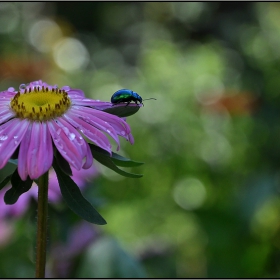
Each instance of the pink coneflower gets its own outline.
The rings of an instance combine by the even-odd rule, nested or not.
[[[119,148],[119,136],[123,137],[131,143],[133,143],[133,138],[130,131],[130,128],[123,118],[101,111],[100,108],[109,106],[107,102],[102,102],[85,98],[83,91],[79,89],[73,89],[67,85],[60,88],[53,86],[39,80],[23,86],[17,91],[13,87],[0,93],[0,168],[4,167],[8,161],[14,154],[18,159],[18,173],[24,182],[28,176],[32,179],[36,179],[49,170],[52,165],[54,155],[57,150],[68,163],[77,170],[89,168],[93,162],[93,158],[87,141],[90,141],[97,146],[110,153],[112,148],[107,135],[111,136],[117,143],[117,151]]]

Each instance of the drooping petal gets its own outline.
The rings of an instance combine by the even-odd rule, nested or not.
[[[110,122],[102,120],[102,119],[97,117],[93,114],[96,110],[92,111],[94,110],[90,108],[83,108],[83,110],[79,110],[73,106],[73,107],[70,113],[71,115],[81,119],[95,127],[109,134],[116,142],[118,146],[118,150],[119,148],[119,139],[117,134],[114,128],[112,127]]]
[[[13,119],[0,126],[0,169],[3,168],[21,142],[25,134],[27,129],[28,129],[29,121],[25,120],[15,119]]]
[[[131,133],[129,125],[123,119],[118,117],[99,110],[95,110],[94,113],[95,116],[105,121],[109,122],[112,127],[113,127],[117,134],[123,137],[128,140],[129,140],[129,134]]]
[[[134,144],[134,138],[131,132],[128,136],[129,140],[130,143],[133,144]]]
[[[36,122],[32,122],[32,128],[30,141],[28,150],[28,154],[27,163],[28,173],[31,179],[36,179],[42,175],[49,170],[52,164],[53,158],[53,148],[52,143],[51,136],[46,123]]]
[[[111,154],[111,145],[107,137],[101,132],[96,128],[84,121],[69,112],[66,113],[68,114],[64,114],[63,118],[66,120],[77,129],[81,131],[85,136],[98,146],[107,151]]]
[[[101,110],[95,110],[91,113],[95,116],[109,123],[110,123],[111,127],[112,125],[116,131],[117,134],[123,136],[124,132],[128,135],[131,131],[129,126],[126,122],[126,118],[121,118],[119,117],[106,112],[104,112]],[[86,110],[92,110],[89,108],[85,108],[85,112],[90,112]]]
[[[74,167],[79,170],[81,169],[83,156],[79,153],[79,149],[80,149],[75,142],[71,141],[65,133],[59,126],[56,122],[55,120],[52,120],[47,123],[54,143],[57,149],[64,158]]]
[[[86,160],[83,166],[83,169],[88,169],[92,166],[93,162],[93,159],[92,154],[90,148],[88,144],[86,144],[87,146],[87,153]]]
[[[84,139],[81,135],[73,126],[63,119],[63,118],[60,117],[56,119],[56,121],[57,125],[63,130],[65,134],[72,143],[76,146],[79,151],[79,152],[83,159],[87,154],[87,147],[88,145]]]

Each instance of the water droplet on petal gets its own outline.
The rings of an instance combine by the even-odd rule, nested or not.
[[[16,90],[12,87],[9,87],[8,90],[10,92],[14,92]]]
[[[19,137],[16,135],[14,135],[13,138],[16,139]]]
[[[0,135],[0,141],[4,141],[8,139],[8,135],[6,134],[2,134],[4,135]]]
[[[72,142],[74,140],[76,136],[75,135],[74,133],[69,133],[68,137]]]
[[[60,135],[61,131],[60,127],[57,131],[57,135]]]
[[[26,85],[25,84],[21,84],[19,87],[20,90],[24,90],[26,87]]]

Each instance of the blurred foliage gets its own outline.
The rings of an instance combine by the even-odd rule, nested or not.
[[[144,101],[145,106],[127,120],[131,127],[135,141],[133,147],[122,140],[120,154],[126,157],[145,162],[143,166],[131,168],[131,172],[145,174],[141,179],[125,178],[97,164],[101,174],[86,191],[86,196],[108,222],[106,226],[91,226],[99,235],[75,255],[69,264],[57,265],[69,252],[57,259],[51,248],[58,243],[70,246],[68,235],[79,221],[63,204],[50,208],[50,233],[48,271],[53,277],[82,277],[217,278],[276,278],[280,277],[280,200],[279,196],[280,128],[280,35],[280,4],[273,2],[122,2],[29,2],[15,3],[2,2],[0,6],[0,80],[1,90],[40,78],[50,84],[65,85],[82,89],[88,97],[108,101],[116,90],[127,87],[141,95],[143,99],[152,97],[158,99]],[[32,208],[21,220],[7,222],[17,230],[9,240],[1,243],[0,277],[32,277],[33,258],[27,253],[34,250],[34,228],[36,208]],[[0,170],[1,180],[10,173],[11,166]]]

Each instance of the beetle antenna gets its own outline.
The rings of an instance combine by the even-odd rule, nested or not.
[[[154,98],[149,98],[147,99],[143,99],[143,102],[145,100],[149,100],[153,99],[154,100],[158,100]]]

